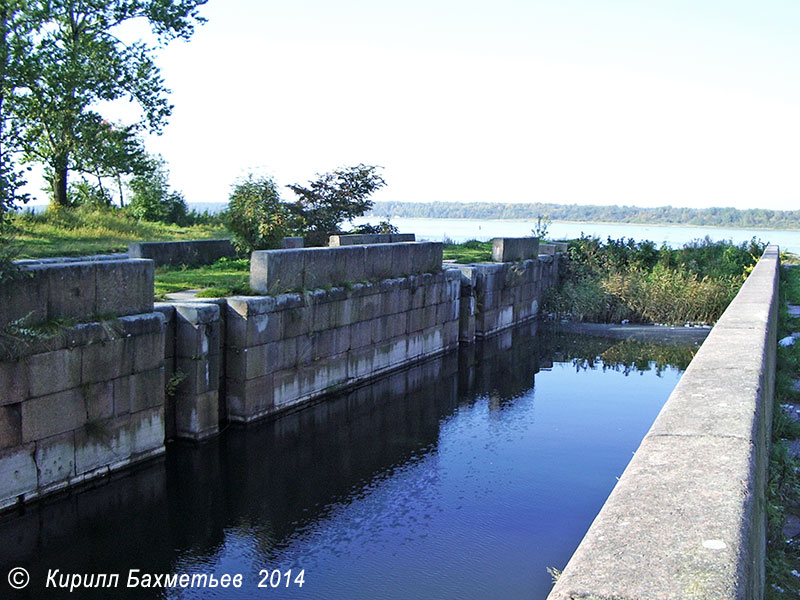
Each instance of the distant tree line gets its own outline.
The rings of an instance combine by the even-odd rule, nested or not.
[[[545,216],[552,220],[560,221],[708,226],[736,228],[790,229],[800,229],[800,210],[786,210],[718,208],[699,209],[667,206],[648,208],[632,206],[566,205],[543,203],[519,204],[513,203],[407,202],[385,202],[375,202],[372,211],[374,215],[390,217],[496,219],[511,219],[535,221],[538,217]]]

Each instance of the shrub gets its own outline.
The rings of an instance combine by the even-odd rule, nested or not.
[[[272,178],[264,176],[256,178],[251,174],[234,185],[227,213],[227,225],[233,236],[233,242],[238,251],[247,252],[278,247],[283,238],[294,233],[300,224],[299,220],[292,214],[287,205],[281,202],[275,182]]]

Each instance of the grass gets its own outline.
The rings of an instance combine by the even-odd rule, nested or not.
[[[160,267],[156,269],[155,278],[155,293],[157,298],[163,298],[165,294],[180,291],[192,289],[201,289],[200,297],[219,297],[235,295],[249,295],[253,293],[249,287],[249,275],[250,263],[249,259],[233,259],[221,258],[215,264],[192,268],[182,268]]]
[[[446,260],[454,260],[459,264],[466,264],[478,262],[492,262],[492,241],[482,242],[475,240],[471,240],[460,244],[451,243],[445,242],[443,249],[443,258]]]
[[[783,536],[783,529],[787,514],[791,512],[800,513],[800,461],[789,454],[781,440],[790,440],[800,438],[800,424],[791,421],[780,406],[784,404],[800,405],[800,393],[792,387],[794,380],[800,378],[800,344],[778,348],[775,394],[775,407],[773,413],[772,445],[767,486],[767,552],[766,569],[767,573],[766,600],[773,600],[800,596],[800,579],[791,572],[800,570],[800,540],[788,540]],[[779,318],[779,338],[795,331],[800,331],[798,320],[789,317],[783,302],[800,305],[800,267],[781,269],[781,308]]]
[[[222,225],[195,225],[186,227],[154,222],[140,221],[116,209],[96,209],[80,207],[72,209],[51,209],[39,214],[24,213],[13,215],[10,220],[11,230],[10,249],[17,258],[28,258],[66,256],[121,252],[126,251],[129,243],[137,241],[173,241],[231,237]]]

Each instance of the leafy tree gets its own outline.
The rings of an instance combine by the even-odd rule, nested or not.
[[[161,155],[148,159],[146,170],[134,176],[128,185],[132,193],[131,203],[125,208],[129,213],[140,220],[153,221],[160,221],[168,223],[184,224],[187,218],[188,207],[181,193],[169,190],[169,172]]]
[[[68,175],[70,170],[103,166],[108,167],[109,156],[103,149],[108,130],[100,126],[102,119],[97,107],[102,103],[126,98],[140,106],[142,117],[126,131],[143,130],[159,133],[171,113],[172,107],[166,100],[167,90],[153,59],[155,47],[142,41],[126,44],[117,35],[122,27],[134,21],[146,21],[160,45],[177,38],[187,39],[193,34],[195,24],[204,22],[197,10],[206,0],[31,0],[17,4],[23,20],[35,24],[23,36],[30,47],[15,67],[14,94],[6,97],[3,109],[20,128],[20,143],[26,159],[44,164],[52,187],[54,203],[67,205]]]
[[[24,0],[0,0],[0,227],[3,223],[5,214],[18,201],[27,202],[28,196],[19,192],[25,181],[12,156],[18,151],[19,132],[15,122],[9,118],[8,102],[19,86],[22,73],[21,66],[25,57],[29,54],[32,44],[31,37],[35,29],[32,20],[28,18],[28,3]]]
[[[378,171],[381,167],[360,164],[356,166],[343,168],[317,176],[316,181],[309,181],[308,187],[297,184],[287,185],[298,196],[298,200],[290,205],[292,210],[305,224],[305,234],[311,245],[324,245],[329,235],[340,233],[340,226],[343,222],[364,214],[372,208],[373,202],[369,197],[376,191],[386,185],[385,181]]]
[[[113,203],[113,194],[104,185],[104,180],[110,179],[116,183],[120,206],[125,207],[125,197],[123,183],[123,175],[145,176],[154,169],[154,162],[148,155],[141,139],[136,133],[136,128],[115,126],[104,120],[99,119],[88,127],[92,141],[91,146],[83,145],[75,152],[75,167],[84,177],[91,176],[96,180],[96,186],[90,186],[98,189],[98,197],[104,198],[106,207]]]
[[[278,247],[282,239],[302,229],[303,223],[291,210],[289,206],[281,201],[274,179],[265,176],[255,177],[251,174],[236,183],[231,194],[228,212],[228,226],[233,234],[233,242],[239,252],[247,252]]]

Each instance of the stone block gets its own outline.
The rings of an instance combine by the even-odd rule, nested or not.
[[[250,287],[257,292],[269,295],[276,295],[300,289],[304,286],[304,253],[307,249],[288,249],[284,250],[255,251],[251,254]]]
[[[42,272],[48,280],[47,319],[73,318],[80,316],[86,316],[96,313],[96,268],[95,263],[85,262],[54,264]]]
[[[91,473],[99,469],[106,469],[126,463],[130,459],[132,447],[129,415],[99,422],[88,423],[75,431],[75,470],[77,475]]]
[[[139,242],[128,245],[128,255],[132,258],[152,259],[157,267],[163,265],[176,266],[184,265],[195,266],[211,264],[223,257],[236,257],[236,252],[230,240],[224,239],[214,240],[192,240],[172,242]]]
[[[239,422],[248,422],[259,418],[273,411],[274,405],[273,375],[271,374],[260,378],[244,381],[230,379],[226,381],[227,399],[227,416],[230,421]],[[294,372],[293,368],[283,373]]]
[[[83,392],[87,418],[89,421],[106,419],[114,416],[114,385],[113,381],[109,380],[92,384],[87,384],[81,387]]]
[[[226,314],[226,327],[227,345],[242,348],[264,344],[281,339],[283,334],[283,313],[274,311],[274,298],[271,298],[273,311],[260,313],[249,313],[246,309],[240,313],[229,304]]]
[[[493,240],[492,259],[496,262],[514,262],[529,259],[537,259],[539,252],[539,238],[535,237],[525,237],[523,238],[496,238]]]
[[[132,395],[130,408],[130,412],[133,413],[146,409],[163,405],[165,400],[165,372],[163,367],[159,367],[148,371],[137,373],[131,376],[132,390]]]
[[[553,256],[557,252],[555,244],[539,244],[539,250],[538,248],[539,255],[544,255]]]
[[[21,405],[19,403],[0,406],[0,450],[16,446],[22,443],[21,412]]]
[[[305,241],[303,237],[297,236],[284,237],[281,243],[281,249],[295,249],[304,247]]]
[[[237,351],[228,350],[226,364],[226,377],[242,380],[247,380],[262,377],[273,370],[272,366],[276,362],[274,357],[269,357],[270,351],[274,354],[276,347],[274,343],[241,349]]]
[[[43,396],[78,386],[81,382],[81,349],[64,349],[29,356],[26,360],[28,373],[29,391],[30,396]]]
[[[445,347],[443,342],[442,327],[440,326],[432,326],[423,331],[423,352],[426,356],[435,354],[441,352]]]
[[[0,508],[4,508],[15,504],[19,496],[36,490],[38,481],[37,470],[34,458],[34,444],[29,444],[24,446],[0,451]]]
[[[134,401],[135,387],[134,375],[125,375],[112,381],[113,386],[114,412],[114,416],[123,416],[129,414]]]
[[[372,320],[368,321],[362,321],[357,323],[353,323],[350,327],[350,349],[357,349],[365,347],[372,343],[372,330],[375,325]]]
[[[163,365],[165,358],[165,333],[150,333],[132,338],[134,352],[133,365],[133,371],[138,372],[160,367]]]
[[[411,265],[413,273],[432,273],[442,271],[443,251],[443,244],[439,242],[415,242],[409,245],[412,253]]]
[[[298,342],[304,338],[289,338],[268,344],[267,353],[267,372],[273,372],[294,366],[298,361]]]
[[[273,387],[274,393],[274,404],[275,408],[282,408],[293,404],[301,396],[300,369],[290,369],[278,372],[273,375],[274,379]]]
[[[311,330],[313,323],[313,310],[309,307],[303,307],[299,308],[291,308],[281,312],[281,316],[283,328],[283,338],[290,338],[308,334]]]
[[[214,390],[192,397],[176,397],[175,402],[175,412],[176,436],[183,439],[200,440],[215,436],[219,431],[219,414],[218,410],[219,400],[218,390]]]
[[[5,362],[0,362],[0,406],[17,403],[25,399],[29,396],[28,370],[27,364],[23,361],[7,361]]]
[[[362,296],[356,300],[357,310],[357,317],[359,321],[365,321],[374,319],[382,316],[382,301],[381,294],[372,294],[370,295]]]
[[[38,473],[38,487],[44,488],[61,483],[65,485],[76,475],[75,460],[75,434],[73,430],[65,433],[37,441],[34,455]]]
[[[123,339],[107,340],[88,345],[81,348],[81,383],[92,383],[115,378],[132,373],[134,355],[133,338],[121,338]]]
[[[442,343],[444,348],[448,349],[456,347],[459,343],[460,331],[460,321],[451,321],[443,324],[442,335]]]
[[[102,315],[110,314],[119,316],[153,312],[154,303],[153,299],[154,291],[154,264],[151,260],[132,259],[116,261],[100,261],[95,263],[96,273],[96,297],[95,314]]]
[[[367,279],[374,280],[379,280],[393,277],[396,274],[393,263],[394,253],[395,248],[391,245],[387,244],[377,244],[373,245],[365,246],[365,255],[366,273]]]
[[[46,265],[34,265],[25,269],[29,276],[11,281],[0,283],[0,328],[13,321],[24,319],[26,324],[36,324],[48,319],[48,279],[46,275]]]
[[[349,280],[349,276],[347,272],[343,249],[335,248],[308,248],[303,250],[303,286],[307,289],[314,289],[341,284]]]
[[[367,257],[366,248],[363,246],[351,246],[343,253],[347,276],[345,281],[353,283],[368,280]]]
[[[414,272],[414,265],[413,246],[408,244],[401,243],[393,244],[391,245],[392,251],[391,257],[392,263],[392,272],[395,277],[399,276],[404,277]]]
[[[35,441],[74,429],[83,425],[86,419],[86,408],[80,388],[75,388],[50,395],[28,400],[21,404],[22,434],[23,442]]]
[[[391,243],[414,242],[416,238],[414,233],[395,233],[391,235]]]
[[[347,368],[349,378],[354,381],[360,381],[372,375],[374,368],[375,351],[373,346],[370,345],[355,349],[351,349],[347,356],[348,363]]]
[[[177,393],[181,395],[192,396],[218,389],[220,372],[220,355],[213,355],[204,359],[196,360],[188,358],[180,358],[176,359],[176,371],[180,371],[185,375],[185,379],[181,383],[178,388]]]
[[[163,452],[165,435],[163,407],[157,407],[135,413],[130,416],[130,426],[132,450],[132,454],[153,453],[159,451]]]

